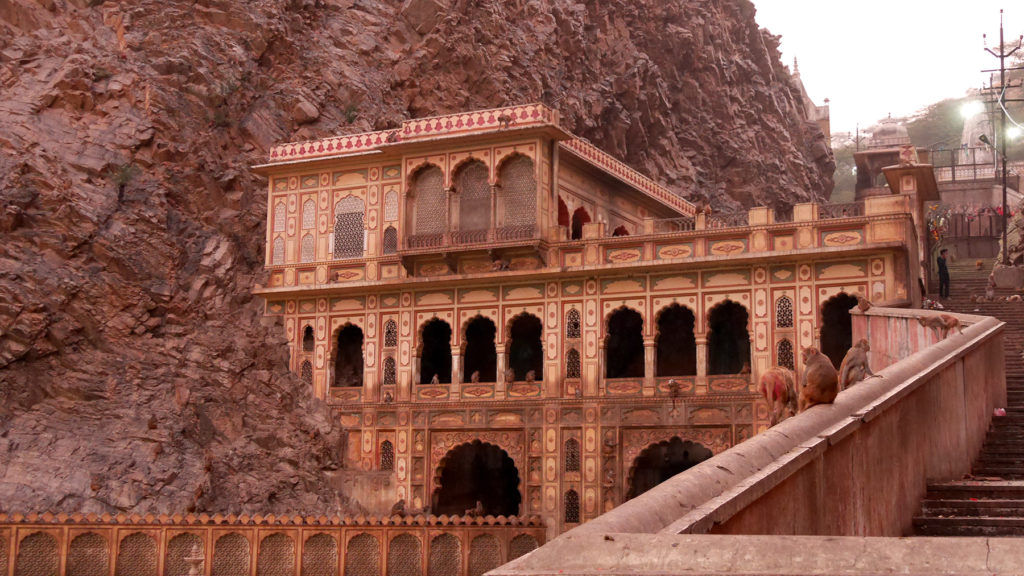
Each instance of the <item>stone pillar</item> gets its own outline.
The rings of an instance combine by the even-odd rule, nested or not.
[[[445,211],[445,217],[446,225],[443,240],[443,245],[448,245],[450,242],[450,235],[453,228],[453,220],[452,215],[453,211],[452,206],[454,195],[454,188],[450,186],[445,189],[446,196]]]
[[[698,393],[707,393],[707,372],[708,354],[707,337],[704,335],[699,335],[695,337],[696,345],[696,353],[697,357],[696,364],[697,372],[696,385]]]
[[[605,376],[606,343],[604,339],[601,339],[598,346],[597,371],[597,378],[592,381],[584,381],[584,394],[588,396],[599,396]]]
[[[497,397],[499,392],[503,395],[507,385],[512,383],[506,383],[505,379],[506,363],[504,346],[499,346],[497,350],[497,360],[496,383],[495,392]]]
[[[417,354],[413,356],[412,363],[412,372],[411,385],[414,386],[420,383],[421,375],[421,357]]]
[[[452,347],[451,350],[452,359],[451,378],[451,382],[450,391],[453,399],[461,397],[461,384],[463,380],[462,375],[461,352],[461,347]]]
[[[643,383],[644,395],[654,395],[655,378],[656,368],[656,341],[653,339],[644,339],[644,348],[645,366]]]
[[[493,241],[495,237],[495,231],[497,227],[497,200],[498,186],[495,184],[490,186],[490,221],[488,234],[490,239]]]

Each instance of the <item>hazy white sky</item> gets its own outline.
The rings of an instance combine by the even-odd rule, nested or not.
[[[861,0],[841,2],[830,0],[752,0],[757,7],[757,24],[780,36],[783,62],[791,67],[795,55],[798,60],[801,77],[810,96],[820,106],[825,98],[830,98],[832,131],[854,131],[857,122],[866,128],[887,115],[904,116],[943,98],[963,96],[967,89],[979,87],[989,77],[980,70],[998,68],[998,59],[985,52],[982,35],[987,33],[989,48],[997,48],[999,33],[999,9],[1004,8],[1005,39],[1015,41],[1024,30],[1024,0],[930,0]]]

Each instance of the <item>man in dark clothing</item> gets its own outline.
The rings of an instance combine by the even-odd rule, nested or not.
[[[949,284],[950,280],[949,273],[947,266],[947,257],[948,249],[942,249],[937,259],[939,283],[939,294],[941,298],[949,298]]]

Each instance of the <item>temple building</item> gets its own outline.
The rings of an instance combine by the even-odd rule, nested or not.
[[[767,426],[768,408],[755,392],[756,377],[773,364],[799,368],[801,347],[819,346],[837,365],[851,343],[850,310],[860,293],[878,304],[908,305],[920,302],[919,207],[935,190],[915,183],[924,170],[904,165],[896,187],[849,205],[798,204],[784,222],[765,207],[729,215],[709,214],[561,127],[558,113],[540,103],[404,121],[398,129],[276,146],[258,170],[269,179],[265,286],[258,289],[270,316],[280,317],[291,348],[291,367],[335,412],[349,434],[346,463],[367,480],[351,484],[352,496],[382,514],[398,499],[436,514],[538,515],[551,536],[591,519],[681,471],[756,434]]]

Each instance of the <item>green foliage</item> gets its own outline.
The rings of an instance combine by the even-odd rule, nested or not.
[[[126,163],[112,170],[108,175],[111,180],[120,187],[127,185],[141,173],[140,168],[132,163]]]
[[[919,147],[930,148],[959,148],[964,121],[960,111],[961,107],[968,98],[950,98],[929,105],[906,120],[906,127],[912,142]]]
[[[856,178],[855,165],[853,155],[856,150],[854,145],[838,147],[833,150],[836,166],[834,174],[834,185],[832,193],[830,197],[830,201],[835,203],[852,202],[855,197]]]
[[[348,104],[350,105],[346,106],[343,112],[347,123],[352,124],[357,119],[358,115],[358,110],[357,106],[353,104]]]

